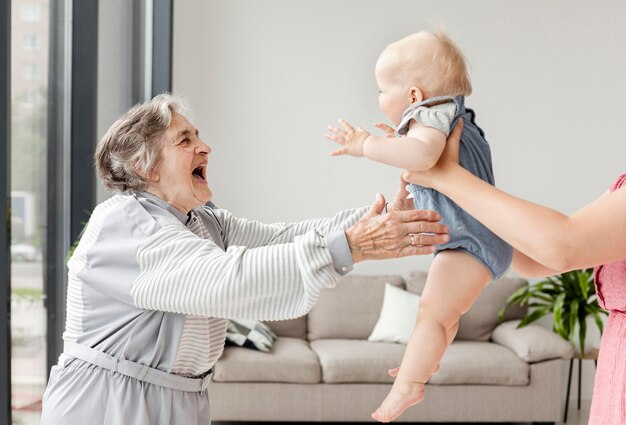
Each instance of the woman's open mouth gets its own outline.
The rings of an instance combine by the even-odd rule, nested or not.
[[[201,182],[206,183],[206,167],[204,164],[193,169],[192,174],[193,178],[198,180]]]

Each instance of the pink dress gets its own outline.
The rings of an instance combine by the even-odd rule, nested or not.
[[[609,311],[609,314],[601,341],[593,394],[589,425],[626,425],[626,258],[612,263],[599,266],[595,270],[595,285],[600,306]],[[611,192],[625,185],[626,191],[626,172],[611,186]]]

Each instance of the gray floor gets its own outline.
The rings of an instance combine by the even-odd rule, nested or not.
[[[587,425],[589,412],[589,401],[582,401],[581,411],[577,411],[575,401],[573,401],[574,406],[570,406],[568,417],[567,425]],[[34,425],[39,424],[40,415],[39,412],[15,412],[18,414],[14,418],[14,425]],[[279,423],[263,422],[212,422],[212,425],[245,425],[259,424],[264,425],[302,425],[305,423],[291,423],[283,422]],[[346,425],[346,423],[326,423],[323,425]],[[498,424],[501,425],[529,425],[524,423],[519,424]],[[558,422],[557,425],[563,425],[563,422]],[[451,424],[452,425],[460,425],[459,423]],[[446,425],[439,423],[435,425]],[[492,423],[488,425],[499,425]],[[422,425],[429,425],[427,424],[419,424]]]
[[[576,401],[570,401],[570,408],[569,408],[567,425],[587,425],[589,412],[590,402],[588,401],[582,401],[580,411],[577,410]],[[304,423],[281,422],[277,423],[271,422],[212,422],[212,425],[250,425],[254,424],[269,425],[303,425]],[[497,424],[491,423],[488,425],[529,425],[526,423],[507,423]],[[346,423],[324,423],[324,425],[346,425]],[[557,422],[557,425],[564,425],[564,422]],[[441,423],[431,425],[447,425]],[[449,424],[450,425],[460,425],[459,423]],[[424,423],[423,423],[419,425],[429,425]],[[367,423],[371,424],[372,422]],[[354,425],[358,424],[353,423]],[[476,423],[472,424],[476,425]]]

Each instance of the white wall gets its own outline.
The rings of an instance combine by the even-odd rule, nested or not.
[[[377,190],[392,197],[400,171],[362,159],[327,157],[334,146],[323,138],[326,126],[341,117],[373,130],[372,123],[384,119],[377,106],[377,89],[373,74],[375,59],[386,44],[409,33],[441,25],[468,55],[475,92],[466,102],[475,111],[492,147],[497,185],[514,194],[570,214],[605,191],[618,174],[626,170],[626,138],[620,125],[626,115],[626,50],[625,1],[527,0],[520,2],[497,0],[451,1],[383,0],[209,0],[174,2],[174,92],[185,97],[193,108],[195,121],[213,150],[208,169],[215,202],[236,214],[265,221],[292,221],[314,216],[326,216],[339,209],[372,203]],[[359,273],[398,273],[407,276],[412,269],[427,269],[431,258],[421,257],[357,265]],[[583,398],[590,398],[590,386],[586,384]],[[592,379],[590,369],[583,378],[588,384]]]

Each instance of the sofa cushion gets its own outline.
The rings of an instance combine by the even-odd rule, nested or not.
[[[440,363],[440,371],[432,376],[428,383],[440,385],[471,384],[501,385],[510,386],[521,386],[528,385],[530,380],[530,365],[519,358],[510,350],[500,345],[491,342],[467,341],[454,341],[445,353]]]
[[[458,331],[455,340],[488,341],[494,328],[499,324],[498,317],[498,312],[505,304],[509,296],[518,289],[529,284],[527,280],[519,278],[502,278],[488,284],[482,291],[475,304],[461,317]],[[412,272],[407,282],[407,290],[418,294],[422,293],[426,280],[426,272]],[[506,310],[504,320],[520,319],[525,315],[527,307],[513,306]]]
[[[288,337],[306,339],[307,335],[307,316],[302,316],[295,319],[275,321],[267,321],[263,322],[279,337]]]
[[[570,359],[574,354],[574,348],[572,344],[552,331],[539,326],[533,325],[526,326],[518,329],[519,320],[505,322],[497,326],[492,334],[492,341],[512,350],[521,359],[531,363],[543,361],[551,359],[559,358]]]
[[[378,320],[372,332],[368,337],[368,341],[375,342],[386,342],[407,344],[412,333],[418,313],[420,296],[389,284],[385,284],[385,289],[382,309]]]
[[[393,383],[393,378],[388,375],[388,370],[400,364],[406,346],[402,344],[373,342],[362,340],[338,339],[321,339],[311,342],[311,349],[317,354],[322,370],[322,382],[327,383]]]
[[[410,273],[409,277],[406,282],[406,290],[420,295],[422,294],[426,281],[427,273],[422,271],[414,271]]]
[[[307,341],[297,338],[279,337],[274,344],[271,352],[266,353],[239,347],[226,347],[222,355],[214,367],[213,380],[221,382],[277,382],[300,383],[319,383],[321,378],[320,366],[316,355],[310,348]]]
[[[469,384],[484,384],[514,386],[523,386],[529,383],[529,365],[520,359],[511,351],[497,344],[486,342],[471,342],[459,341],[451,343],[442,360],[440,371],[431,377],[429,384],[442,385]],[[400,344],[384,343],[375,343],[356,340],[326,339],[311,342],[311,348],[318,355],[322,369],[322,382],[327,383],[389,383],[394,381],[388,374],[388,370],[400,364],[406,346]]]
[[[398,287],[403,287],[404,281],[402,277],[397,275],[378,275],[374,276],[348,275],[341,279],[333,289],[322,291],[317,303],[308,315],[308,339],[312,341],[324,338],[366,339],[371,333],[378,319],[382,306],[385,282]]]

